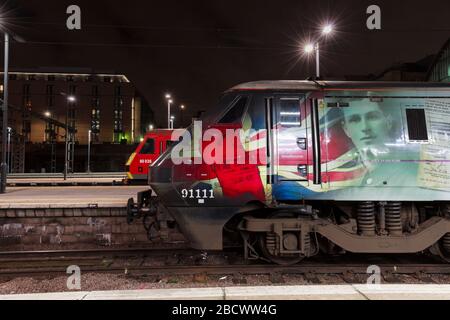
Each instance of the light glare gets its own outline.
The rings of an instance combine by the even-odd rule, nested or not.
[[[333,30],[333,26],[331,24],[324,26],[324,27],[322,31],[322,33],[326,35],[330,34]]]
[[[306,44],[304,48],[304,52],[309,54],[310,53],[314,50],[314,45],[310,43],[308,44]]]

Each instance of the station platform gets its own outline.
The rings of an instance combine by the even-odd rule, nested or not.
[[[62,178],[31,178],[29,179],[8,179],[7,187],[12,187],[35,186],[114,186],[125,185],[121,179],[113,178],[74,178],[66,180]]]
[[[34,186],[86,186],[97,185],[102,186],[121,185],[125,184],[123,182],[126,177],[126,173],[77,173],[68,175],[66,181],[62,173],[50,174],[28,174],[12,174],[8,175],[7,182],[7,187]]]
[[[315,285],[281,286],[227,287],[195,288],[138,290],[74,292],[40,293],[12,295],[0,295],[0,300],[450,300],[450,285],[444,284],[386,284],[378,285],[356,284],[346,284],[344,285]]]
[[[78,208],[101,207],[126,207],[127,201],[130,197],[136,198],[137,192],[145,190],[147,186],[69,186],[65,187],[8,187],[5,194],[0,195],[0,209],[14,209],[57,208]]]
[[[77,178],[122,178],[126,177],[126,172],[89,172],[91,173],[83,172],[76,172],[74,173],[68,173],[67,176],[68,179]],[[63,178],[65,174],[61,173],[8,173],[8,179],[22,179],[43,178]]]

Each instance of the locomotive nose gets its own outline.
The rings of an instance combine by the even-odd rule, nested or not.
[[[168,163],[164,163],[157,167],[151,167],[153,168],[149,171],[148,180],[149,184],[156,183],[171,183],[172,181],[172,166],[167,164]]]

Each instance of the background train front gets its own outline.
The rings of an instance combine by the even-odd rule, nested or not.
[[[147,182],[149,167],[172,143],[171,138],[173,130],[165,129],[157,129],[146,133],[144,137],[135,150],[130,156],[126,164],[127,179],[130,182],[140,182],[144,183]]]

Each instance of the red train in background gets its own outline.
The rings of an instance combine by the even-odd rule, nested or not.
[[[135,151],[131,154],[126,164],[127,180],[130,182],[145,182],[147,181],[149,166],[172,144],[171,137],[173,130],[171,129],[156,129],[146,133],[143,139],[137,147]]]

